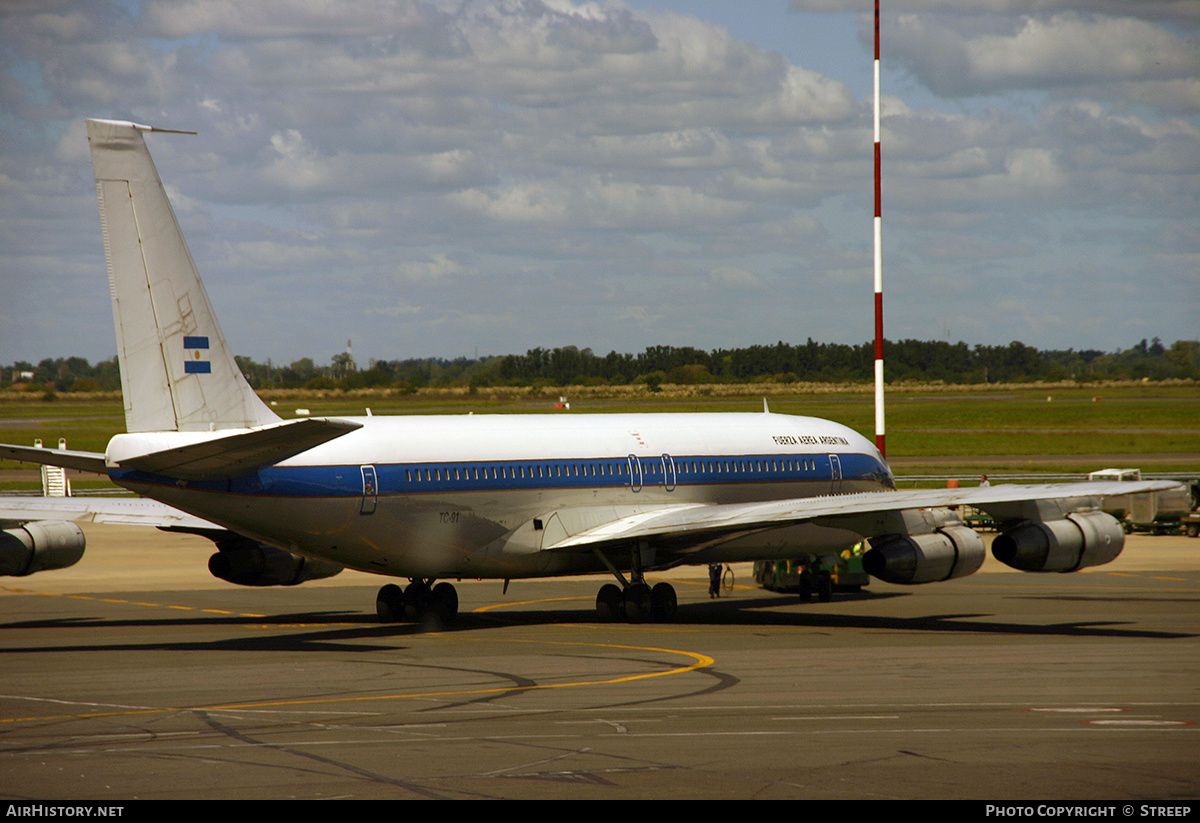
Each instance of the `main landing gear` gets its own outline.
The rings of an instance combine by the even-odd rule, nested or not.
[[[676,591],[669,583],[661,582],[651,587],[645,582],[638,550],[633,550],[632,558],[631,582],[626,581],[624,577],[601,552],[597,551],[597,555],[622,585],[608,583],[601,587],[596,597],[596,612],[603,622],[673,622],[678,611]]]
[[[458,596],[454,586],[446,582],[434,583],[434,579],[414,578],[404,589],[395,584],[384,585],[377,594],[376,607],[380,622],[404,622],[430,623],[443,626],[452,623],[458,612]]]
[[[831,573],[827,570],[821,569],[814,571],[806,570],[800,573],[799,592],[801,601],[806,603],[811,601],[815,591],[820,602],[828,602],[832,601],[833,583]]]
[[[677,612],[677,597],[674,589],[669,583],[661,582],[651,587],[643,581],[627,585],[623,590],[615,584],[609,583],[601,587],[596,599],[596,611],[601,620],[607,622],[673,622]]]

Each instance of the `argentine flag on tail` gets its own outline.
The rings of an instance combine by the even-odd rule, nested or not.
[[[205,336],[185,336],[183,342],[185,358],[184,367],[185,373],[192,374],[204,374],[211,373],[211,363],[209,359],[209,338]]]

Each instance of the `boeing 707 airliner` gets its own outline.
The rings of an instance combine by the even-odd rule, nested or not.
[[[828,420],[766,413],[733,414],[370,416],[281,420],[257,397],[240,372],[229,350],[144,140],[151,127],[128,122],[87,120],[114,315],[127,431],[112,438],[104,454],[4,445],[0,456],[101,473],[158,505],[132,514],[135,501],[39,501],[39,507],[0,507],[0,571],[18,575],[71,564],[82,554],[83,540],[74,518],[124,517],[209,536],[218,548],[208,564],[216,576],[243,585],[291,584],[352,568],[408,581],[381,587],[375,606],[383,620],[451,620],[457,611],[456,577],[509,579],[592,573],[612,575],[597,595],[597,611],[606,619],[671,621],[677,610],[676,592],[668,583],[647,586],[645,572],[687,564],[804,557],[812,567],[865,539],[872,545],[863,562],[873,576],[896,583],[929,583],[972,574],[985,560],[984,541],[948,507],[975,505],[1002,524],[992,554],[1018,570],[1066,572],[1111,561],[1124,547],[1122,526],[1098,508],[1098,496],[1170,488],[1172,482],[1102,483],[899,491],[880,451],[860,434]],[[828,593],[828,575],[817,572],[812,582],[821,595]]]

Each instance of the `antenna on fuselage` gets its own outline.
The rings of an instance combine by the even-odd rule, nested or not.
[[[884,371],[883,366],[883,306],[882,281],[881,178],[880,27],[879,0],[875,0],[874,29],[874,224],[874,294],[875,316],[875,407],[876,445],[880,453],[885,456]]]

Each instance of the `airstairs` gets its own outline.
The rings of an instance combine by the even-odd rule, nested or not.
[[[66,471],[63,467],[41,465],[42,491],[44,497],[66,497],[71,496],[70,482],[66,476]],[[60,438],[58,447],[61,451],[66,449],[66,438]],[[35,439],[34,444],[36,448],[42,448],[44,443],[39,439]]]

